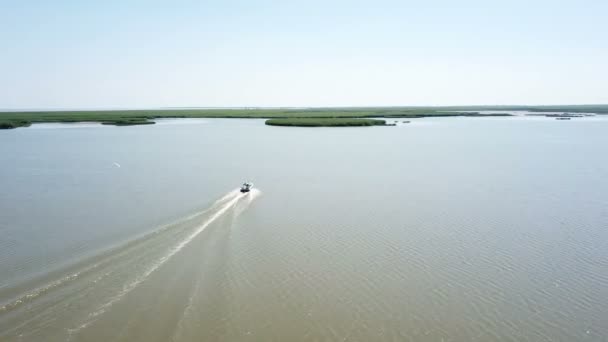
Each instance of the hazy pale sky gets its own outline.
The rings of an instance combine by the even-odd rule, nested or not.
[[[77,0],[18,1],[0,0],[0,108],[92,108],[192,106],[335,106],[513,104],[559,104],[608,103],[608,0],[550,1],[540,0],[376,1],[140,1],[118,0],[95,1]]]

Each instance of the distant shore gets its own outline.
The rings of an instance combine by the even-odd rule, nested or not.
[[[342,127],[365,126],[385,126],[387,125],[385,120],[375,119],[353,118],[287,118],[285,119],[270,119],[265,121],[265,125],[276,126],[312,127]]]
[[[154,124],[154,119],[165,118],[247,118],[270,119],[297,119],[304,123],[313,121],[301,121],[305,119],[353,119],[394,118],[447,117],[462,116],[510,116],[510,114],[497,112],[501,111],[527,111],[539,113],[562,112],[608,114],[608,105],[570,105],[568,106],[488,106],[454,107],[351,107],[329,108],[251,108],[217,109],[185,109],[119,110],[53,111],[0,112],[0,129],[9,129],[28,126],[35,123],[58,123],[97,122],[107,125],[127,126],[136,125]],[[344,121],[322,121],[317,126],[343,126]],[[364,124],[350,120],[348,122],[359,126]],[[277,121],[283,125],[290,126],[284,123],[294,121]],[[486,113],[489,111],[498,111],[495,113]],[[482,115],[480,111],[487,112]]]

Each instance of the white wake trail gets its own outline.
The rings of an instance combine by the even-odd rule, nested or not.
[[[88,315],[88,320],[77,328],[68,330],[70,336],[89,326],[93,322],[110,307],[121,299],[149,277],[154,272],[159,268],[194,239],[212,223],[238,202],[238,200],[248,195],[239,193],[238,189],[230,192],[215,203],[221,203],[233,196],[235,197],[226,202],[211,216],[194,231],[178,244],[169,250],[169,252],[161,258],[147,270],[130,283],[124,286],[122,291],[110,298],[110,300]]]

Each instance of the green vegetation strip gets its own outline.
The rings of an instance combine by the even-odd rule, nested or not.
[[[84,111],[40,111],[18,112],[0,112],[0,129],[5,129],[28,126],[33,123],[46,123],[59,122],[63,123],[78,122],[98,122],[109,125],[129,125],[152,124],[154,119],[161,118],[250,118],[283,119],[323,118],[327,119],[338,118],[375,118],[379,117],[390,118],[442,117],[451,116],[508,116],[508,114],[497,114],[481,115],[478,111],[498,110],[507,111],[556,112],[608,114],[608,105],[581,105],[579,106],[482,106],[460,107],[352,107],[330,108],[262,108],[218,109],[186,109],[124,110]]]
[[[266,125],[279,126],[315,127],[336,127],[359,126],[381,126],[386,125],[385,120],[371,119],[345,118],[288,118],[282,119],[270,119],[266,121]]]
[[[155,122],[154,121],[150,121],[143,119],[121,119],[117,120],[108,122],[102,122],[102,124],[106,125],[125,126],[138,125],[142,125],[155,124]]]

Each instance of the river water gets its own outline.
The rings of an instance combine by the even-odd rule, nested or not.
[[[265,126],[261,120],[185,119],[160,121],[154,126],[112,127],[89,124],[41,124],[0,133],[0,341],[434,341],[606,341],[608,331],[608,118],[594,117],[562,121],[541,117],[489,118],[424,118],[393,127],[329,128],[294,128]],[[245,180],[253,180],[256,190],[244,196],[235,189]]]

